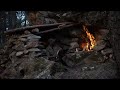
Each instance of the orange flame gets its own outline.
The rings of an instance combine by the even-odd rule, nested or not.
[[[85,44],[87,45],[85,45],[83,50],[85,50],[89,51],[93,49],[96,44],[96,42],[95,37],[91,34],[89,32],[87,28],[83,25],[83,29],[86,33],[87,37],[89,40],[90,41]],[[83,47],[83,46],[82,45],[82,47]]]

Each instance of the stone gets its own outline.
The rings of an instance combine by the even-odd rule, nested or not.
[[[46,48],[44,47],[46,46],[39,44],[38,48],[42,49]]]
[[[14,50],[9,56],[9,57],[12,61],[13,56],[14,57],[16,53]]]
[[[16,55],[17,57],[23,55],[24,54],[23,51],[20,51],[16,53]]]
[[[111,54],[110,53],[109,58],[112,58],[113,56],[113,54]]]
[[[67,13],[65,13],[62,15],[63,17],[67,15]]]
[[[35,48],[39,46],[39,42],[37,41],[31,41],[26,43],[28,44],[26,45],[25,46],[26,49],[31,48]]]
[[[42,36],[38,36],[33,34],[29,34],[27,35],[21,35],[20,38],[27,38],[27,40],[34,39],[40,39],[41,37]]]
[[[70,42],[70,49],[78,48],[79,46],[80,45],[76,42],[72,42],[71,44]]]
[[[110,57],[105,56],[104,55],[104,60],[106,60]]]
[[[46,49],[47,56],[49,56],[54,55],[54,51],[52,47],[49,45]]]
[[[13,47],[11,48],[16,50],[18,51],[21,51],[25,49],[24,47],[24,43],[19,43],[17,44]]]
[[[104,55],[113,53],[113,52],[111,48],[108,48],[103,50],[100,52]]]
[[[28,40],[25,38],[19,38],[20,41],[26,42]]]
[[[84,71],[88,69],[88,67],[82,67],[82,71]]]
[[[103,61],[104,59],[103,55],[101,53],[97,53],[97,54],[95,52],[91,53],[88,57],[87,55],[83,60],[86,64],[90,64],[95,63],[96,64]]]
[[[87,56],[89,55],[87,53],[85,54],[81,51],[82,52],[78,51],[80,52],[75,53],[77,52],[70,53],[65,55],[62,59],[65,64],[70,67],[72,67],[80,63],[81,63],[82,60]]]
[[[22,35],[18,38],[26,38],[34,34],[29,34],[27,35]]]
[[[106,43],[102,40],[101,40],[97,42],[97,45],[92,49],[98,51],[104,49],[106,47]]]
[[[30,52],[40,52],[41,50],[37,48],[32,48],[27,50]]]
[[[25,53],[23,54],[28,54],[30,52],[27,50],[22,51]]]
[[[56,20],[54,19],[49,18],[45,18],[45,23],[47,24],[56,23]]]
[[[59,51],[63,49],[58,45],[55,45],[53,48],[54,52],[54,56],[58,56]]]
[[[93,66],[85,67],[87,66],[83,67],[82,66],[82,71],[87,71],[94,70],[96,68]]]
[[[36,28],[31,31],[37,33],[40,31],[38,30],[40,29]]]
[[[82,56],[80,54],[76,54],[76,59],[80,59]]]
[[[101,39],[105,39],[104,38],[109,32],[109,30],[105,29],[101,29],[99,30],[101,34]]]
[[[38,57],[42,55],[42,53],[39,53],[35,54],[35,57]]]
[[[33,35],[27,37],[28,40],[35,39],[40,39],[41,37],[33,34]]]
[[[104,49],[105,47],[105,45],[99,45],[101,46],[96,46],[95,45],[94,50],[98,51]]]
[[[75,64],[72,60],[68,59],[65,55],[62,59],[65,64],[63,65],[66,65],[70,67],[73,67]]]
[[[90,70],[94,70],[96,68],[93,66],[88,68],[90,68]]]
[[[31,32],[27,30],[26,31],[25,29],[24,34],[29,35],[27,34],[31,34]]]

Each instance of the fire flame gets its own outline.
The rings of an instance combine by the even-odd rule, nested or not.
[[[83,25],[83,30],[86,32],[87,38],[90,40],[86,42],[88,43],[84,44],[86,43],[83,44],[84,46],[83,50],[90,51],[93,49],[96,44],[96,41],[94,36],[90,33],[86,27],[86,26]],[[83,46],[82,45],[82,47],[83,47]]]

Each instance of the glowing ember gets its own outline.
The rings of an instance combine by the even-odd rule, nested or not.
[[[93,35],[89,33],[88,29],[83,25],[83,30],[86,32],[87,37],[89,39],[89,41],[88,40],[86,44],[82,44],[83,46],[82,47],[84,46],[83,50],[87,50],[88,51],[92,50],[96,44],[96,42],[95,39]],[[84,45],[85,45],[85,46]]]

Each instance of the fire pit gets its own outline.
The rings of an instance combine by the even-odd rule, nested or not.
[[[1,65],[6,62],[6,64],[2,67],[6,67],[4,71],[1,75],[1,78],[31,78],[47,78],[49,79],[54,78],[52,79],[61,78],[74,78],[81,79],[85,78],[90,79],[95,78],[105,78],[103,79],[112,78],[116,78],[115,75],[116,71],[114,65],[115,64],[113,60],[113,52],[109,43],[109,37],[108,39],[109,31],[110,30],[98,28],[99,29],[89,29],[89,28],[94,26],[83,25],[85,24],[79,25],[75,26],[74,26],[70,28],[63,28],[59,27],[59,29],[63,29],[62,30],[58,30],[58,28],[48,30],[49,31],[42,31],[42,33],[38,32],[41,30],[38,27],[36,32],[35,28],[31,28],[35,30],[26,30],[26,27],[24,33],[15,33],[17,34],[12,36],[10,35],[9,37],[5,47],[4,53],[7,57],[8,54],[8,57],[7,64],[6,61],[1,61]],[[109,70],[108,71],[109,68],[113,68]],[[9,62],[10,65],[8,65]]]

